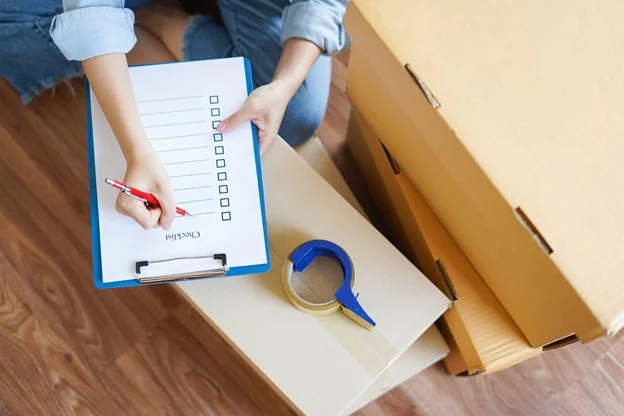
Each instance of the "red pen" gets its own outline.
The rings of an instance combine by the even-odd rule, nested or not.
[[[159,203],[155,196],[149,193],[144,192],[135,188],[128,186],[121,182],[113,179],[106,178],[105,182],[111,185],[125,194],[141,201],[149,207],[159,207]],[[180,207],[176,207],[176,212],[183,216],[194,216],[188,212]]]

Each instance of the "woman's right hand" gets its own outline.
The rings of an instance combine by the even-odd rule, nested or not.
[[[160,226],[167,231],[171,226],[176,212],[172,188],[167,173],[148,142],[137,107],[129,74],[126,55],[121,52],[96,56],[83,61],[83,67],[100,105],[116,137],[127,163],[127,168],[124,181],[127,185],[155,195],[161,208],[148,209],[142,202],[122,193],[118,196],[116,207],[117,211],[132,218],[145,229],[151,229]]]
[[[169,177],[157,156],[153,154],[128,161],[124,184],[154,195],[159,202],[160,208],[153,208],[149,209],[140,201],[120,192],[116,204],[116,210],[120,213],[132,218],[146,230],[152,229],[161,226],[165,231],[171,227],[176,211],[174,197]]]

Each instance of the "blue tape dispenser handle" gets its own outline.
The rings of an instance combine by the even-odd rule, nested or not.
[[[284,286],[291,301],[301,310],[315,314],[326,314],[335,312],[341,308],[345,314],[359,324],[368,329],[372,329],[376,324],[370,316],[364,311],[352,289],[355,278],[352,261],[344,249],[332,242],[325,240],[312,240],[302,244],[291,253],[285,265],[284,276]],[[294,292],[291,282],[293,272],[303,272],[318,256],[325,256],[333,259],[341,266],[343,273],[343,283],[335,293],[335,300],[319,304],[307,302]]]

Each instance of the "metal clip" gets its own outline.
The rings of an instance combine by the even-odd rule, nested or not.
[[[142,284],[169,282],[181,281],[201,278],[216,277],[220,277],[225,275],[229,269],[227,265],[227,259],[226,254],[215,254],[211,256],[177,258],[173,259],[150,261],[140,261],[135,263],[135,274],[138,281]],[[167,265],[173,263],[178,263],[186,261],[201,261],[208,259],[213,259],[222,261],[222,267],[211,269],[198,270],[180,273],[171,273],[146,277],[142,277],[143,269],[149,266]]]

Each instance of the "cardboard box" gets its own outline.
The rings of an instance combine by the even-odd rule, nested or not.
[[[615,333],[624,325],[624,193],[624,176],[621,165],[624,158],[624,118],[620,116],[624,103],[624,54],[619,53],[624,35],[624,9],[612,0],[597,7],[579,0],[558,3],[530,2],[505,3],[404,0],[351,0],[344,23],[353,39],[348,78],[348,96],[401,166],[402,170],[449,232],[534,347],[562,345],[580,338],[584,342]]]
[[[374,391],[379,388],[378,383],[390,366],[415,344],[450,305],[448,299],[433,285],[366,220],[317,174],[282,140],[278,139],[262,158],[272,269],[267,274],[184,282],[175,285],[182,294],[267,381],[298,412],[307,415],[344,415],[373,386]],[[340,312],[325,316],[318,316],[302,312],[290,303],[283,286],[283,264],[293,250],[306,240],[325,239],[335,242],[349,254],[355,270],[354,290],[360,294],[358,300],[378,325],[371,331],[364,329]],[[429,337],[427,347],[439,348],[438,340]],[[431,355],[424,358],[430,363]]]
[[[446,357],[450,353],[449,348],[436,326],[432,326],[393,363],[376,380],[351,406],[346,413],[351,414],[378,398],[386,392],[398,386],[430,366]],[[314,137],[296,148],[297,153],[309,165],[333,188],[363,216],[367,217],[364,211],[318,137]]]
[[[352,206],[357,210],[359,214],[367,219],[367,215],[337,167],[333,162],[329,154],[318,137],[313,137],[300,145],[295,149],[298,155],[320,176],[333,188]]]
[[[393,240],[408,242],[405,246],[411,252],[406,256],[416,258],[421,269],[437,287],[453,300],[453,307],[445,313],[440,323],[453,352],[444,360],[447,370],[452,374],[468,374],[491,373],[510,366],[539,354],[541,349],[531,347],[517,326],[432,212],[401,171],[400,167],[390,156],[365,120],[354,109],[349,128],[348,145],[367,182],[379,208],[384,210],[383,216],[395,218],[398,222]]]

